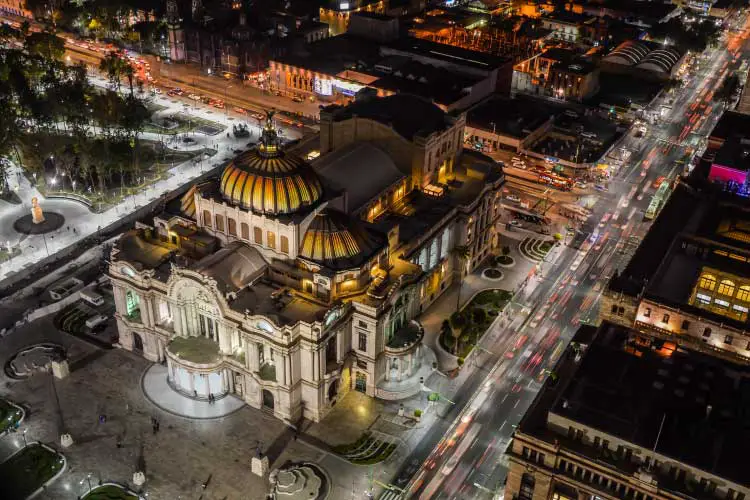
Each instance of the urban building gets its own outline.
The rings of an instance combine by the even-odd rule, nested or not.
[[[513,91],[578,102],[589,99],[599,91],[599,69],[593,62],[570,49],[553,48],[519,63],[514,66],[512,87]]]
[[[714,162],[704,174],[708,179],[691,178],[690,183],[680,182],[627,266],[611,279],[600,304],[600,318],[633,328],[646,338],[655,338],[740,363],[750,363],[750,337],[748,325],[748,311],[750,307],[750,234],[747,229],[750,225],[745,198],[736,195],[737,187],[727,186],[725,177],[733,172]],[[708,180],[712,177],[720,176],[719,183]],[[702,167],[695,170],[699,176]]]
[[[543,28],[549,30],[553,39],[573,43],[577,43],[586,38],[586,23],[590,21],[590,17],[588,16],[565,10],[557,10],[549,14],[543,15],[540,19]]]
[[[465,135],[466,141],[472,148],[482,151],[491,152],[499,150],[507,150],[515,152],[520,152],[526,150],[540,137],[552,127],[555,115],[559,111],[543,102],[522,97],[513,98],[495,97],[481,103],[471,108],[467,114]]]
[[[619,45],[602,59],[601,64],[602,71],[630,74],[644,78],[663,81],[671,79],[679,70],[685,57],[685,52],[673,46],[667,46],[653,42],[637,40],[628,40]]]
[[[469,272],[498,245],[499,196],[505,178],[498,166],[461,153],[465,116],[447,114],[433,104],[412,96],[377,97],[364,91],[353,104],[322,109],[318,158],[309,162],[282,147],[270,116],[257,147],[234,158],[217,178],[195,186],[171,204],[149,225],[140,223],[117,241],[110,258],[109,275],[113,286],[120,347],[167,365],[169,386],[191,398],[218,398],[231,393],[285,421],[322,419],[342,394],[353,389],[374,397],[397,400],[420,392],[420,379],[433,371],[434,354],[421,343],[423,331],[416,318],[455,280]],[[454,247],[467,247],[468,255],[457,256]]]
[[[23,0],[0,0],[0,12],[20,17],[28,18],[29,19],[33,19],[33,13],[27,9]]]
[[[470,11],[455,9],[445,10],[433,9],[415,18],[409,27],[410,36],[431,41],[500,56],[509,57],[515,62],[519,62],[543,51],[544,45],[552,41],[552,32],[548,29],[543,28],[535,20],[525,17],[497,17],[482,15]]]
[[[508,449],[509,471],[504,497],[509,500],[575,500],[587,498],[649,500],[706,499],[743,499],[750,495],[750,479],[743,465],[744,448],[750,436],[744,423],[749,407],[750,371],[746,367],[687,349],[678,348],[669,341],[644,342],[626,328],[605,322],[597,329],[584,325],[573,339],[574,345],[561,360],[518,425]]]
[[[350,101],[358,91],[365,87],[376,88],[381,96],[399,93],[408,93],[428,99],[447,111],[462,110],[496,92],[509,93],[512,70],[511,60],[414,38],[400,38],[396,19],[370,14],[355,14],[348,33],[305,46],[303,51],[287,54],[270,62],[269,79],[271,89],[285,94],[321,100],[326,103]]]

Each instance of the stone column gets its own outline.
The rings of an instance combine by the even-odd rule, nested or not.
[[[287,353],[284,357],[284,361],[285,379],[287,384],[292,385],[293,383],[292,377],[291,362],[291,355]]]
[[[190,335],[188,319],[185,304],[180,308],[181,322],[181,335],[186,336]]]
[[[390,381],[390,372],[391,360],[390,358],[386,356],[385,359],[385,381]]]
[[[116,307],[117,312],[123,315],[127,314],[127,307],[125,297],[125,292],[123,288],[118,285],[113,286],[113,291]]]
[[[281,358],[281,363],[277,363],[277,368],[280,368],[281,374],[281,381],[282,385],[287,385],[287,379],[286,360],[287,356],[288,355],[279,353]]]
[[[251,372],[255,372],[259,370],[258,350],[257,346],[255,342],[250,342],[246,341],[246,348],[245,352],[246,366]]]
[[[344,354],[344,334],[342,330],[339,330],[336,334],[335,342],[337,347],[336,354],[336,359],[337,363],[341,363],[344,357],[343,352]]]
[[[174,333],[178,335],[181,334],[183,326],[182,317],[182,313],[181,315],[182,308],[178,307],[176,303],[173,303],[171,306],[172,317],[173,323],[173,327]]]
[[[316,366],[317,362],[316,360],[315,351],[313,346],[311,346],[310,355],[311,362],[310,360],[311,378],[313,382],[314,382],[318,380],[318,372]]]

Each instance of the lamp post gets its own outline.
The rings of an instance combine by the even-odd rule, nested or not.
[[[225,98],[224,102],[225,116],[226,118],[228,115],[228,106],[227,102],[228,96],[228,91],[231,87],[232,89],[232,85],[228,83],[225,88]]]
[[[24,429],[22,433],[22,435],[24,443],[24,447],[26,447],[28,446],[26,434],[27,434],[28,429]]]

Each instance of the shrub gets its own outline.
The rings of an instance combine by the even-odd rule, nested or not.
[[[451,348],[455,345],[456,340],[454,336],[450,335],[445,335],[443,338],[443,343],[444,343],[446,347]]]
[[[422,411],[421,409],[415,409],[414,412],[414,416],[417,418],[421,417],[423,412]]]
[[[459,357],[458,356],[457,361],[458,366],[462,366],[465,362],[465,358],[463,357]]]
[[[465,326],[467,322],[465,314],[459,311],[455,311],[450,317],[450,322],[451,326],[455,329],[460,329]]]
[[[471,310],[471,315],[472,321],[476,324],[480,324],[484,323],[487,319],[487,314],[485,310],[478,307],[476,307]]]

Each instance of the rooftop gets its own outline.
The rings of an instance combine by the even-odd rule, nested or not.
[[[346,106],[334,105],[327,106],[324,110],[332,113],[334,121],[342,121],[350,119],[355,116],[374,120],[389,126],[406,139],[413,140],[415,136],[428,136],[435,132],[441,132],[452,126],[452,120],[444,111],[434,104],[420,97],[404,94],[396,94],[391,96],[376,99],[372,98],[358,99]]]
[[[536,130],[556,114],[560,110],[542,101],[527,99],[521,97],[513,99],[498,97],[483,102],[471,109],[467,115],[467,125],[489,131],[493,130],[502,135],[523,139]]]
[[[404,178],[405,174],[401,172],[387,153],[371,143],[359,142],[350,145],[320,158],[315,167],[319,175],[333,187],[346,192],[347,210],[350,214],[356,212],[366,204],[396,182]]]
[[[457,65],[461,65],[484,71],[491,71],[511,62],[510,58],[485,53],[430,41],[425,39],[409,37],[405,37],[387,45],[384,54],[390,49],[400,52],[412,53],[419,56]]]
[[[742,171],[750,171],[750,143],[738,137],[731,137],[724,142],[717,152],[713,163],[723,166]]]
[[[739,113],[732,111],[727,111],[720,117],[709,137],[724,140],[738,133],[738,131],[750,131],[750,118],[750,114]],[[750,136],[750,132],[747,132],[746,135]]]
[[[747,486],[750,480],[742,463],[746,445],[750,440],[750,431],[744,419],[750,410],[750,370],[700,353],[680,349],[673,351],[671,345],[656,343],[650,347],[633,344],[627,329],[604,323],[586,349],[584,357],[571,377],[559,383],[555,390],[555,403],[532,408],[539,424],[547,417],[537,412],[556,414],[649,450],[656,446],[656,453]],[[534,426],[531,418],[520,424],[524,432],[548,431]],[[587,453],[602,453],[591,446]]]

